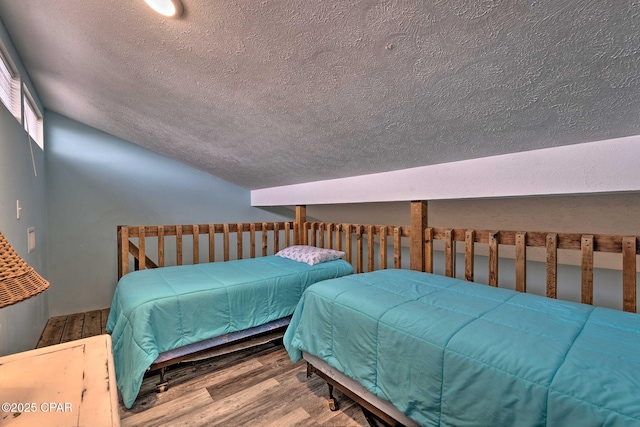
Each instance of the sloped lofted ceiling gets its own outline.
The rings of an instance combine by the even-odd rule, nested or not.
[[[640,134],[640,2],[619,0],[549,0],[541,1],[491,0],[375,1],[183,0],[185,12],[180,20],[158,16],[141,0],[0,0],[0,14],[46,108],[101,130],[189,164],[247,188],[252,189],[407,168],[492,155]]]

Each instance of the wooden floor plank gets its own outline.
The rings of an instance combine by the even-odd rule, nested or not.
[[[62,335],[61,341],[62,343],[83,338],[82,337],[82,330],[84,322],[84,313],[76,313],[68,316]]]
[[[108,318],[110,312],[110,308],[106,308],[99,311],[101,311],[101,334],[106,334],[106,326]]]
[[[310,418],[310,416],[303,408],[297,408],[283,416],[263,425],[265,427],[276,427],[291,426],[299,424],[304,421]]]
[[[332,415],[326,423],[319,420],[320,425],[327,425],[347,427],[359,427],[364,425],[368,425],[360,409],[353,401],[349,400],[346,407],[344,407],[339,411],[329,411]],[[360,416],[365,424],[357,421]]]
[[[224,426],[237,425],[237,426],[254,425],[252,421],[247,415],[250,414],[249,408],[253,404],[262,396],[274,396],[281,393],[280,384],[272,378],[270,378],[257,384],[221,399],[214,399],[214,402],[191,416],[186,416],[183,421],[176,424],[177,425]],[[197,420],[197,424],[190,424],[190,418]]]
[[[88,312],[84,313],[84,321],[82,331],[82,338],[92,337],[101,334],[101,310],[95,310]]]
[[[170,387],[166,392],[160,393],[155,393],[155,381],[152,382],[153,388],[147,387],[147,392],[138,396],[133,407],[128,410],[124,409],[119,413],[122,419],[126,418],[136,413],[144,411],[178,397],[186,393],[195,389],[205,388],[227,380],[231,377],[251,371],[262,366],[257,360],[248,360],[222,370],[217,370],[207,373],[200,371],[200,375],[191,378],[187,381],[179,383],[171,382]]]
[[[265,344],[265,345],[250,349],[246,349],[240,352],[197,362],[191,362],[174,366],[167,368],[165,378],[168,380],[170,388],[188,382],[205,374],[233,367],[249,359],[254,359],[261,354],[271,352],[279,349],[273,344]],[[150,372],[145,376],[139,396],[147,393],[151,393],[155,394],[155,386],[158,382],[160,375],[156,372]]]
[[[220,399],[232,394],[237,393],[238,391],[251,386],[281,373],[295,369],[295,365],[293,365],[285,354],[279,353],[279,359],[276,361],[265,360],[264,358],[257,358],[264,366],[246,374],[236,376],[235,378],[228,380],[207,388],[214,399]]]
[[[57,344],[61,342],[63,330],[64,330],[67,319],[67,315],[54,317],[49,319],[47,323],[39,341],[36,348],[39,348]]]
[[[265,396],[262,401],[254,403],[251,413],[244,415],[250,417],[254,425],[311,425],[320,426],[317,422],[313,421],[311,415],[305,410],[304,403],[308,398],[308,394],[301,387],[295,388],[299,381],[294,382],[281,383],[283,393],[275,396]],[[306,369],[303,364],[301,367],[296,364],[290,372],[292,377],[296,376],[298,372],[302,373]],[[293,419],[289,419],[290,415],[293,411],[297,411],[300,416]],[[301,414],[305,414],[304,418]]]
[[[146,396],[139,396],[131,410],[121,409],[122,424],[130,425],[141,420],[136,414],[152,411],[156,420],[160,417],[166,425],[257,425],[286,425],[287,415],[295,411],[290,425],[315,427],[336,425],[357,426],[367,425],[363,415],[351,400],[336,390],[334,393],[340,404],[340,410],[335,412],[329,411],[327,399],[328,390],[325,382],[316,375],[306,379],[306,367],[304,362],[293,363],[289,361],[286,351],[282,346],[263,348],[244,358],[235,360],[231,365],[225,365],[224,358],[238,357],[238,355],[226,355],[213,362],[199,361],[190,366],[182,367],[183,375],[178,378],[179,384],[171,386],[166,393],[156,394],[150,385]],[[194,390],[202,388],[211,391],[212,407],[205,407],[170,418],[159,414],[168,408],[164,404]],[[268,380],[275,387],[274,379],[279,385],[278,389],[260,394],[261,386]],[[228,406],[229,400],[242,400],[242,407],[238,411]],[[158,380],[146,377],[143,383],[154,383]],[[212,370],[208,372],[198,365],[207,366]],[[309,414],[309,418],[302,417],[303,411]],[[227,366],[218,371],[218,366]],[[271,375],[266,373],[272,367]],[[136,416],[133,421],[127,419]]]
[[[121,423],[122,427],[132,426],[139,427],[146,427],[175,425],[177,421],[193,413],[198,412],[198,409],[204,407],[210,407],[212,400],[206,389],[199,389],[188,393],[184,394],[176,398],[142,412],[136,414],[127,418],[121,419]]]
[[[335,422],[335,418],[342,412],[349,412],[351,420],[348,425],[367,425],[367,422],[359,408],[350,398],[341,393],[338,389],[334,389],[334,396],[340,411],[330,411],[328,403],[328,388],[326,382],[316,375],[306,378],[306,364],[301,362],[296,375],[292,375],[284,378],[277,376],[275,377],[289,393],[299,396],[292,401],[292,405],[301,407],[320,425],[342,425]],[[352,412],[352,407],[358,410]]]
[[[146,373],[139,395],[131,409],[125,409],[120,399],[119,411],[123,426],[141,426],[174,425],[191,426],[228,425],[320,427],[327,426],[367,426],[365,418],[357,405],[337,390],[333,392],[339,404],[339,411],[331,412],[328,407],[328,390],[325,382],[317,376],[306,377],[306,366],[304,362],[292,363],[282,344],[273,342],[204,360],[186,363],[168,368],[166,376],[170,386],[169,390],[158,395],[154,390],[159,378],[157,373]],[[50,318],[37,347],[56,344],[86,335],[103,333],[108,315],[108,309]]]
[[[275,419],[281,418],[293,410],[298,407],[294,402],[297,396],[286,390],[278,383],[279,386],[270,393],[265,393],[258,395],[252,396],[250,400],[242,409],[242,411],[230,415],[227,421],[227,425],[262,425],[270,423]],[[274,381],[274,378],[269,378],[265,381]],[[290,370],[295,370],[295,365],[291,364],[293,369]],[[213,397],[215,401],[216,396]]]

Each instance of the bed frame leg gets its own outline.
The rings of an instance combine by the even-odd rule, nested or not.
[[[333,395],[334,386],[331,384],[327,383],[329,392],[328,406],[331,411],[337,411],[338,409],[337,401]]]
[[[157,393],[161,393],[167,391],[169,387],[168,382],[165,378],[165,369],[164,367],[160,369],[160,382],[156,384],[156,391]]]
[[[312,376],[313,372],[314,372],[313,367],[309,362],[307,362],[306,371],[306,377],[309,378]]]
[[[317,370],[313,367],[311,363],[307,362],[307,378],[311,377],[314,372],[317,372],[319,376],[325,380],[328,387],[329,394],[328,403],[329,409],[332,411],[338,411],[338,404],[333,394],[334,387],[321,372]]]

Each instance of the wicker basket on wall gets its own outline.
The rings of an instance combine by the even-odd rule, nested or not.
[[[14,304],[39,294],[47,290],[49,286],[49,282],[43,278],[18,255],[5,238],[0,231],[0,308]]]

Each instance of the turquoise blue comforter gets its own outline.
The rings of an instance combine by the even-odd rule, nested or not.
[[[114,295],[106,328],[112,337],[117,384],[127,408],[131,407],[139,391],[144,373],[160,353],[209,338],[257,326],[292,314],[304,290],[314,282],[353,273],[351,265],[343,260],[330,261],[312,266],[276,256],[269,256],[261,258],[136,271],[126,275],[119,282]]]
[[[319,357],[335,368],[364,385],[372,393],[391,402],[406,415],[427,426],[640,426],[640,315],[561,301],[408,270],[388,270],[349,276],[313,285],[304,294],[287,329],[284,343],[293,361],[300,360],[302,350]]]

